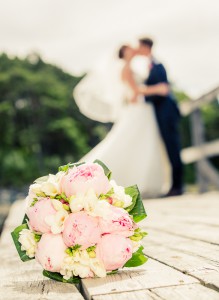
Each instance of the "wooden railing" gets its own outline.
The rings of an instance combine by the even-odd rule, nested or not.
[[[214,101],[218,99],[219,95],[219,87],[218,87],[206,94],[195,100],[190,100],[183,102],[180,106],[181,114],[184,116],[190,115],[191,122],[191,126],[192,146],[188,148],[183,149],[181,154],[183,162],[186,164],[195,162],[196,166],[196,171],[197,181],[199,188],[199,192],[204,192],[208,190],[209,186],[213,185],[215,187],[219,189],[219,173],[216,169],[211,163],[208,159],[209,157],[219,155],[219,139],[209,142],[205,142],[205,130],[204,125],[201,114],[201,107]]]

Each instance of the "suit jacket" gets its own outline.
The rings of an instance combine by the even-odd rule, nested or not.
[[[149,86],[152,85],[154,85],[160,83],[165,83],[169,84],[166,71],[163,65],[153,59],[151,63],[150,71],[148,77],[145,81],[145,84]],[[171,96],[169,95],[165,96],[153,95],[154,96],[149,96],[145,97],[145,100],[149,102],[151,102],[155,105],[158,105],[160,102],[165,100]]]
[[[170,114],[176,113],[179,117],[180,113],[175,100],[174,97],[171,92],[168,95],[164,96],[155,95],[151,96],[145,96],[145,101],[150,102],[152,102],[155,108],[155,110],[161,111],[162,110],[167,110],[167,106]],[[164,66],[160,63],[153,59],[151,65],[150,71],[148,77],[145,81],[145,84],[149,86],[154,85],[160,83],[165,83],[169,84],[166,71]]]

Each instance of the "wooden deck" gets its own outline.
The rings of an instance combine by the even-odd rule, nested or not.
[[[61,299],[66,300],[70,299],[117,300],[134,300],[153,299],[179,300],[183,299],[194,300],[219,300],[219,193],[213,192],[200,195],[187,195],[180,197],[166,199],[148,200],[144,201],[148,216],[142,223],[143,227],[149,234],[144,240],[145,252],[150,260],[142,267],[124,270],[115,275],[111,275],[104,279],[89,279],[83,280],[79,290],[73,285],[58,283],[45,278],[41,274],[41,267],[34,261],[23,263],[19,260],[9,234],[11,230],[21,222],[23,215],[23,202],[19,201],[14,204],[11,210],[2,235],[0,253],[1,260],[0,277],[0,299],[4,300],[19,299],[27,300],[42,299]]]

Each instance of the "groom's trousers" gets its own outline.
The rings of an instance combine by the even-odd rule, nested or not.
[[[157,103],[152,103],[154,104],[155,112],[160,131],[162,137],[166,148],[167,152],[172,168],[172,188],[177,189],[182,189],[183,172],[183,168],[182,163],[180,156],[180,149],[181,151],[180,141],[179,126],[180,114],[177,106],[174,100],[168,97],[163,99]]]

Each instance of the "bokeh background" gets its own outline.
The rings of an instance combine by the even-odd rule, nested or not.
[[[155,55],[166,65],[178,102],[195,99],[219,85],[219,4],[218,0],[152,0],[62,0],[18,0],[0,0],[0,144],[0,202],[2,206],[12,203],[19,193],[25,194],[28,186],[35,178],[50,172],[55,172],[60,164],[77,161],[106,135],[112,124],[102,124],[88,119],[79,112],[72,96],[72,91],[79,81],[102,60],[113,55],[120,44],[133,41],[142,36],[149,35],[155,39]],[[206,131],[206,141],[216,140],[219,135],[219,109],[217,96],[214,101],[201,109]],[[182,142],[183,148],[191,145],[190,117],[184,117],[181,124]],[[190,164],[185,167],[185,182],[187,186],[196,184],[194,165]],[[219,169],[219,160],[217,156],[210,159],[214,166]]]

